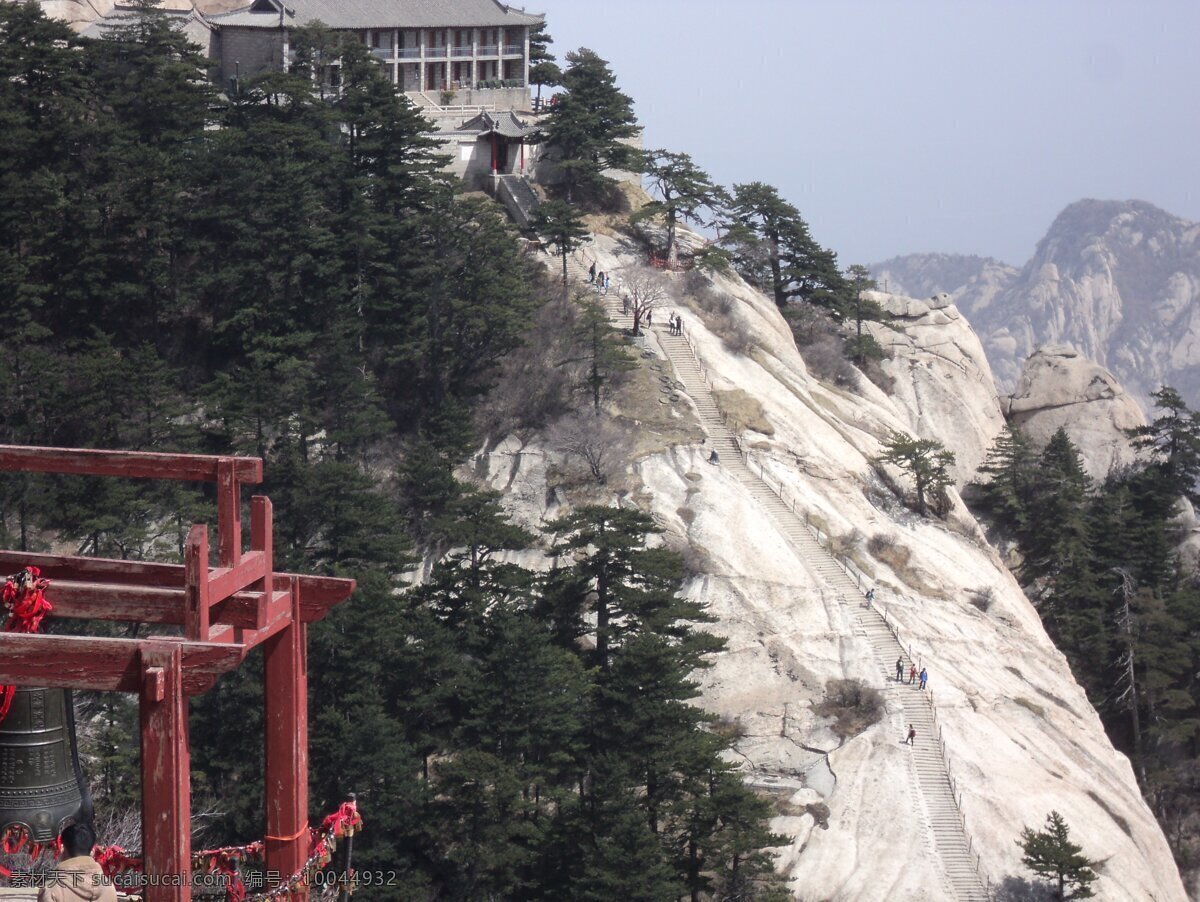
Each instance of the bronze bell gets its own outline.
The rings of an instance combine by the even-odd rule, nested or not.
[[[79,763],[71,691],[57,688],[17,688],[10,711],[0,724],[0,838],[11,828],[24,828],[33,842],[42,843],[53,841],[66,826],[76,822],[92,820],[92,801]]]

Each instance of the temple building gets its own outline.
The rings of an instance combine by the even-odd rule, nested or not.
[[[493,0],[337,0],[256,0],[243,8],[205,17],[218,32],[214,49],[223,86],[235,75],[246,77],[275,68],[283,69],[293,55],[288,42],[291,30],[317,20],[335,31],[352,33],[368,45],[395,85],[423,107],[471,106],[501,109],[529,109],[529,31],[545,17],[520,11]],[[337,88],[336,70],[328,75],[331,86]]]

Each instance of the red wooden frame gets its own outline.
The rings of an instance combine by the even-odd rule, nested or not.
[[[50,581],[54,616],[179,626],[181,633],[136,640],[0,633],[0,684],[49,686],[139,693],[145,902],[191,902],[191,872],[188,697],[209,690],[218,677],[237,668],[254,646],[264,645],[265,813],[267,870],[286,876],[298,872],[308,856],[308,796],[306,627],[352,594],[354,581],[273,572],[273,511],[266,496],[251,498],[250,549],[242,550],[241,487],[262,482],[262,460],[253,458],[9,446],[0,446],[0,471],[68,474],[215,482],[218,514],[218,567],[209,566],[208,526],[197,524],[189,530],[183,566],[0,550],[0,574],[36,565]],[[303,888],[294,897],[307,898]]]

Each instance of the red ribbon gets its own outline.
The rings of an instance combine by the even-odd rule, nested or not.
[[[41,575],[39,568],[30,566],[15,576],[9,577],[0,593],[0,605],[10,611],[2,631],[20,633],[38,633],[42,620],[53,610],[53,606],[45,597],[44,593],[49,584]],[[15,697],[15,685],[0,686],[0,723],[7,715]]]
[[[193,853],[193,869],[220,873],[227,876],[226,902],[244,902],[248,893],[240,875],[239,864],[244,860],[262,860],[265,849],[264,843],[259,841],[242,846],[228,846]],[[320,831],[309,829],[311,836],[309,857],[318,856],[318,867],[324,867],[331,859],[330,842],[350,836],[362,828],[363,823],[355,802],[345,802],[333,813],[324,818]],[[93,848],[92,854],[106,876],[112,878],[125,871],[142,871],[143,859],[132,857],[121,847],[113,845]],[[291,878],[296,880],[304,876],[301,872]]]

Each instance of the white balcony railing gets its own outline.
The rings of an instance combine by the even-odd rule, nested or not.
[[[508,56],[513,55],[523,55],[524,51],[524,47],[523,44],[508,44],[504,46],[504,55]]]
[[[495,56],[499,55],[499,49],[498,45],[480,45],[478,49],[478,56],[482,57],[489,56]]]
[[[400,58],[407,59],[419,58],[421,55],[421,49],[418,47],[404,47],[398,49],[398,55]]]
[[[465,57],[470,58],[473,54],[473,49],[472,45],[461,45],[452,47],[452,56],[457,57]]]
[[[389,47],[377,47],[372,49],[373,55],[377,58],[385,60],[389,60],[394,59],[393,48]]]

